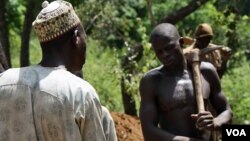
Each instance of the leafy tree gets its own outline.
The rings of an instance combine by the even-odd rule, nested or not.
[[[24,20],[23,29],[21,37],[21,48],[20,63],[21,67],[30,65],[29,56],[29,47],[30,35],[32,26],[32,22],[33,22],[35,18],[35,13],[37,8],[37,2],[34,0],[28,0],[25,5],[26,5],[25,17]]]
[[[121,91],[124,105],[126,113],[132,115],[137,115],[136,108],[134,97],[132,92],[127,89],[129,89],[128,84],[133,83],[131,77],[137,73],[133,69],[134,67],[132,63],[138,61],[140,57],[134,57],[134,49],[137,50],[136,47],[142,48],[142,45],[135,46],[135,42],[136,43],[141,40],[139,35],[136,29],[140,23],[142,24],[140,19],[138,15],[146,16],[143,11],[146,11],[146,8],[142,5],[145,5],[145,2],[141,0],[137,2],[130,0],[119,0],[110,1],[106,0],[106,1],[87,1],[82,5],[86,5],[86,8],[79,9],[78,13],[84,13],[81,16],[85,25],[86,31],[89,36],[90,34],[92,38],[100,40],[103,47],[107,46],[121,50],[126,47],[128,52],[123,55],[119,55],[118,58],[121,68],[121,78],[120,76],[121,84]],[[88,19],[92,17],[95,18]]]

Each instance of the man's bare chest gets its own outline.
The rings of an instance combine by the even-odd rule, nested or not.
[[[194,105],[195,103],[195,98],[194,89],[192,81],[189,76],[190,75],[187,75],[183,77],[169,78],[161,79],[160,84],[158,88],[157,96],[157,100],[159,103],[162,110],[172,110],[176,108],[179,108],[187,106]]]

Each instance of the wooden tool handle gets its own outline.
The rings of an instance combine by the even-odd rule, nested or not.
[[[202,90],[201,77],[199,65],[200,62],[194,62],[192,63],[193,71],[194,83],[196,98],[198,109],[199,114],[200,112],[205,111],[203,98],[202,94]]]
[[[199,114],[200,112],[205,111],[204,102],[202,92],[201,74],[200,69],[200,61],[198,52],[197,52],[193,54],[192,58],[192,62],[193,76],[194,82],[195,92],[198,109]]]

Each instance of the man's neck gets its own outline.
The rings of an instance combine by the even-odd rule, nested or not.
[[[65,66],[65,63],[63,58],[61,57],[63,56],[57,53],[51,53],[49,54],[43,54],[43,56],[41,62],[39,63],[41,66],[48,67],[54,67]]]
[[[181,64],[183,65],[179,65],[178,67],[173,68],[169,68],[164,66],[163,69],[165,74],[171,76],[182,76],[184,72],[186,69],[185,64]]]
[[[207,46],[203,46],[196,44],[195,43],[194,48],[203,49],[207,47],[208,47],[209,44],[205,45]]]

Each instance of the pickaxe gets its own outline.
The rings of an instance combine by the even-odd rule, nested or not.
[[[218,49],[220,49],[223,47],[207,47],[209,48],[199,49],[194,49],[190,51],[190,58],[188,59],[192,64],[193,75],[195,91],[196,98],[198,109],[198,113],[205,111],[204,103],[202,93],[202,85],[201,80],[200,63],[200,56],[204,55]]]

